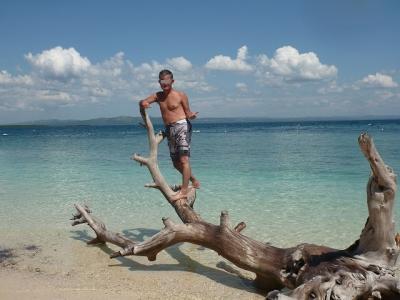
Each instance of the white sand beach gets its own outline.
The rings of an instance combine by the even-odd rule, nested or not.
[[[175,246],[160,253],[155,262],[149,262],[146,257],[128,257],[116,259],[110,259],[108,254],[117,249],[113,246],[87,246],[85,242],[92,233],[88,230],[71,230],[71,232],[55,232],[46,234],[40,233],[25,232],[3,233],[3,240],[0,254],[0,300],[19,299],[110,299],[116,297],[123,299],[221,299],[229,298],[252,299],[263,299],[264,295],[252,287],[250,281],[252,274],[240,270],[221,258],[213,251],[189,244]]]

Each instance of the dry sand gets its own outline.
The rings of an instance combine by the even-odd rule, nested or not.
[[[89,230],[74,230],[63,232],[49,232],[45,235],[42,231],[36,233],[23,231],[10,233],[1,229],[2,240],[0,246],[0,299],[110,299],[116,297],[123,299],[221,299],[229,298],[239,299],[264,299],[264,295],[251,286],[252,274],[242,271],[220,257],[213,251],[189,244],[178,245],[160,253],[155,262],[150,262],[144,257],[128,257],[116,259],[109,259],[109,254],[117,249],[113,246],[87,246],[85,242],[89,239],[92,234]]]

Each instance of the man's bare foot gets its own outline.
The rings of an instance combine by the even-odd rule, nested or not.
[[[192,181],[192,185],[190,186],[189,187],[189,188],[192,187],[196,189],[200,189],[200,181],[196,180],[197,181]],[[182,188],[182,185],[177,185],[177,188],[180,189]]]
[[[170,199],[173,202],[175,202],[181,199],[183,199],[187,200],[188,195],[187,192],[185,193],[180,190],[176,193],[177,194],[172,195]]]
[[[200,181],[196,180],[194,180],[193,182],[192,180],[192,184],[193,188],[198,189],[200,189]]]

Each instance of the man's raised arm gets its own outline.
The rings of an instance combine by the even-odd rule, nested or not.
[[[139,100],[139,105],[141,109],[145,109],[150,107],[150,104],[157,101],[157,95],[155,94],[153,94],[148,97],[140,101]]]

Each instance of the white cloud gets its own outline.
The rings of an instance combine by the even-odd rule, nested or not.
[[[33,83],[33,79],[28,75],[24,75],[12,76],[11,74],[4,70],[3,70],[1,71],[0,72],[0,85],[32,85]]]
[[[384,88],[391,88],[396,87],[399,85],[395,82],[394,82],[391,76],[379,73],[374,74],[376,75],[369,75],[365,77],[361,80],[361,84],[365,85],[366,86]]]
[[[123,52],[118,52],[113,56],[99,63],[91,65],[85,73],[79,79],[81,80],[80,85],[82,93],[86,93],[92,97],[101,97],[105,100],[105,97],[110,97],[114,94],[122,95],[138,86],[133,79],[134,76],[133,65],[130,61],[125,59]],[[95,99],[91,99],[92,103]]]
[[[214,89],[206,82],[202,71],[198,69],[194,69],[191,62],[183,57],[167,58],[164,64],[153,60],[151,63],[144,63],[133,69],[133,81],[139,83],[139,88],[143,89],[144,88],[152,92],[159,89],[158,78],[159,72],[163,69],[169,69],[173,72],[175,81],[175,87],[178,89],[188,89],[203,92],[208,92]]]
[[[337,71],[336,67],[321,62],[316,53],[302,53],[290,46],[282,47],[271,53],[269,57],[265,54],[249,56],[247,46],[242,46],[237,52],[236,57],[216,56],[205,65],[200,66],[193,64],[183,56],[167,58],[159,62],[150,60],[132,64],[121,51],[104,60],[95,62],[83,57],[76,50],[58,47],[25,56],[32,66],[31,72],[24,73],[19,69],[15,76],[11,71],[0,71],[0,110],[21,111],[39,110],[54,113],[54,107],[76,106],[75,111],[82,110],[92,111],[89,103],[98,103],[96,110],[104,109],[105,114],[112,114],[120,108],[159,90],[158,74],[161,69],[168,68],[174,72],[176,89],[186,91],[195,110],[204,109],[204,113],[216,115],[228,113],[245,114],[299,114],[345,114],[358,109],[360,96],[373,93],[369,90],[360,88],[369,85],[391,87],[398,85],[390,76],[379,74],[371,75],[353,84],[359,88],[355,93],[350,83],[336,83],[335,78]],[[386,111],[395,110],[399,97],[397,89],[377,89],[381,94],[374,94],[374,100],[384,102]],[[247,71],[253,70],[253,72],[220,75],[216,72],[209,72],[211,64],[216,70]],[[250,100],[255,109],[241,109],[239,104]],[[226,110],[226,104],[234,104],[234,99],[238,103],[234,111]],[[75,55],[77,59],[65,58],[64,52]],[[257,80],[265,84],[257,86],[247,85]],[[211,102],[202,101],[211,96],[218,100]],[[278,88],[271,88],[271,84],[283,85]],[[314,83],[303,85],[305,81],[314,81]],[[215,103],[221,106],[215,110]]]
[[[115,78],[120,76],[122,72],[122,70],[125,66],[124,54],[123,52],[119,52],[115,54],[115,55],[108,59],[100,63],[93,65],[92,65],[87,69],[90,77],[113,77]]]
[[[105,105],[117,101],[129,101],[138,100],[160,89],[158,82],[158,74],[160,70],[167,68],[173,70],[176,81],[174,86],[178,89],[182,89],[192,96],[194,91],[202,93],[208,92],[214,89],[206,81],[204,77],[204,70],[194,69],[192,63],[182,56],[169,58],[162,63],[155,61],[146,62],[136,65],[126,59],[123,52],[119,52],[107,59],[93,64],[87,58],[83,57],[73,48],[65,49],[61,47],[56,47],[51,49],[47,49],[37,54],[30,53],[24,56],[33,68],[30,73],[15,76],[6,71],[0,71],[0,110],[23,111],[42,111],[52,106],[78,106],[85,103],[101,103]]]
[[[47,102],[55,102],[67,104],[73,101],[73,98],[69,93],[61,91],[43,90],[41,90],[36,93],[37,98],[43,100]]]
[[[100,87],[95,87],[91,89],[90,88],[89,92],[91,96],[98,97],[105,97],[110,95],[112,93],[108,90]]]
[[[190,70],[192,67],[192,63],[183,57],[177,57],[175,58],[167,59],[167,64],[168,64],[174,69],[178,71],[184,72]]]
[[[222,55],[218,55],[214,57],[207,62],[205,66],[206,68],[214,70],[237,71],[245,72],[253,70],[253,67],[245,61],[247,60],[248,50],[247,46],[243,46],[238,49],[237,55],[236,59],[232,59],[231,57]]]
[[[32,65],[34,67],[47,77],[51,78],[62,79],[67,79],[71,77],[75,77],[79,76],[89,68],[91,64],[88,58],[82,56],[73,48],[65,49],[59,46],[48,50],[46,50],[39,54],[33,55],[32,53],[28,53],[25,57]]]
[[[337,74],[337,68],[332,65],[325,65],[320,62],[318,56],[313,52],[304,53],[300,54],[298,50],[291,46],[285,46],[276,50],[274,56],[270,59],[265,55],[260,55],[258,58],[258,65],[261,69],[260,74],[267,79],[276,81],[276,77],[286,81],[307,81],[329,79],[334,78]]]
[[[236,87],[239,91],[244,92],[246,92],[248,89],[247,85],[245,83],[239,82],[237,84],[236,82]]]
[[[161,64],[156,61],[152,61],[151,63],[143,63],[137,67],[135,67],[133,71],[135,76],[135,79],[141,81],[147,81],[151,80],[151,82],[156,82],[158,79],[158,75],[161,70],[166,68],[166,64]]]
[[[317,91],[321,94],[338,93],[339,93],[343,92],[345,87],[337,85],[336,81],[331,81],[325,86],[322,87]]]

